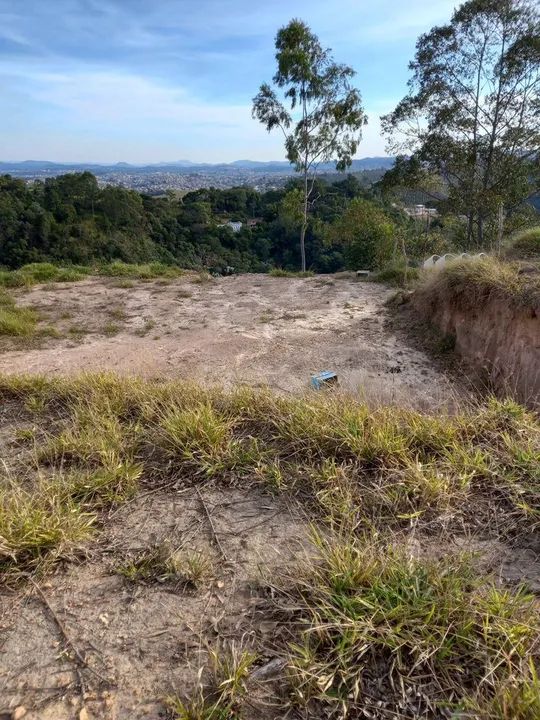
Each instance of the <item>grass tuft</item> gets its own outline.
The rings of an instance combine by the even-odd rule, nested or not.
[[[202,553],[193,551],[185,551],[173,550],[168,543],[162,543],[152,548],[144,550],[133,557],[126,560],[116,567],[116,571],[131,582],[157,582],[161,583],[172,582],[183,586],[196,588],[211,572],[211,563],[208,557]]]
[[[36,312],[30,308],[20,307],[16,305],[14,300],[6,293],[0,292],[0,335],[5,335],[19,337],[28,337],[33,335],[36,331],[38,316]]]
[[[285,270],[281,268],[272,268],[268,274],[273,277],[290,278],[307,278],[315,276],[313,271],[291,271]]]
[[[166,703],[175,720],[229,720],[240,717],[241,710],[247,691],[246,682],[251,668],[256,659],[256,655],[231,642],[230,645],[211,650],[209,654],[210,667],[206,684],[200,681],[193,696],[187,699],[177,695],[167,698]]]
[[[341,717],[370,716],[375,710],[399,717],[442,717],[443,712],[460,713],[470,707],[498,707],[499,714],[490,717],[532,717],[532,707],[538,707],[538,683],[534,668],[535,646],[540,629],[533,599],[521,591],[513,593],[477,579],[466,557],[447,558],[439,562],[412,558],[394,547],[382,545],[371,539],[355,539],[348,536],[324,536],[314,533],[315,554],[308,555],[303,572],[297,570],[284,596],[287,616],[300,631],[291,648],[289,667],[294,703]],[[509,708],[531,708],[529,714],[510,714]]]

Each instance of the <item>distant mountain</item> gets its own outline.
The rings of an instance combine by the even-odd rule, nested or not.
[[[153,172],[190,173],[202,172],[245,171],[286,174],[293,173],[294,169],[288,161],[265,161],[239,160],[229,163],[195,163],[188,160],[182,160],[149,164],[135,164],[120,162],[108,164],[92,163],[59,163],[50,161],[27,160],[20,162],[0,162],[0,173],[22,176],[50,176],[58,174],[88,170],[97,175],[107,174],[117,172],[126,172],[137,174]],[[395,159],[391,157],[368,157],[354,160],[347,172],[358,172],[363,170],[384,169],[392,167]],[[335,164],[330,162],[319,165],[319,171],[326,172],[335,172]]]

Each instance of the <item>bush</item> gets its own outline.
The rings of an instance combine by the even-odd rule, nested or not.
[[[504,256],[509,259],[540,260],[540,225],[515,234],[510,238],[509,243],[504,250]]]
[[[398,287],[405,287],[415,282],[419,277],[419,273],[418,268],[407,266],[402,263],[395,263],[387,266],[378,272],[371,276],[374,281],[387,284]]]

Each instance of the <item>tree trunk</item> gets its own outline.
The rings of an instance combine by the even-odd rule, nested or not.
[[[300,240],[301,262],[301,271],[306,272],[305,238],[308,221],[308,178],[307,167],[304,173],[304,197],[303,218],[302,222]]]
[[[306,267],[305,244],[305,235],[307,227],[304,221],[301,228],[300,244],[301,258],[301,271],[306,273]]]
[[[469,250],[472,246],[473,242],[474,222],[474,210],[470,210],[468,214],[467,227],[467,244],[465,250]]]
[[[479,212],[478,215],[478,226],[477,245],[480,250],[483,250],[483,216],[481,212]]]

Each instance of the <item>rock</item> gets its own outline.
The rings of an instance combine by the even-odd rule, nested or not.
[[[21,720],[27,713],[27,709],[23,706],[18,706],[13,712],[11,718],[12,716],[12,720]]]
[[[281,658],[274,658],[265,665],[257,669],[251,674],[251,678],[259,680],[267,679],[276,675],[287,665],[287,661]]]
[[[82,708],[79,713],[79,720],[90,720],[89,717],[88,713],[86,709],[87,708]]]

